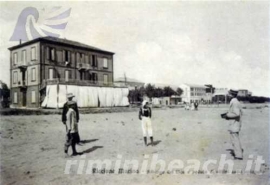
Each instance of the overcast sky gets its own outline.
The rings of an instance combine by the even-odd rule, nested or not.
[[[216,87],[222,87],[248,89],[255,95],[269,96],[269,17],[269,2],[230,2],[225,2],[52,2],[19,2],[0,2],[0,61],[1,68],[0,79],[9,84],[9,52],[7,48],[19,42],[9,41],[14,29],[19,15],[24,8],[32,6],[41,12],[50,9],[55,6],[71,7],[71,12],[67,26],[63,33],[64,38],[77,41],[114,52],[114,67],[115,77],[119,77],[126,73],[127,77],[146,82],[180,85],[181,83],[204,84],[212,84]]]

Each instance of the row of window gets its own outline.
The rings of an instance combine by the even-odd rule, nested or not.
[[[27,54],[26,50],[22,50],[21,53],[21,58],[20,62],[23,62],[21,63],[26,64],[27,60]],[[30,52],[31,57],[31,61],[36,60],[36,47],[31,47],[31,54]],[[13,55],[13,64],[16,65],[18,64],[18,52],[14,52]]]
[[[31,74],[31,81],[34,82],[36,81],[36,68],[30,68]],[[18,71],[14,71],[13,74],[13,84],[17,84],[19,82],[18,79]]]
[[[86,80],[93,81],[94,83],[98,82],[98,77],[97,73],[91,73],[84,71],[80,71],[80,74],[79,79],[82,80]],[[55,69],[51,68],[49,70],[49,80],[53,80],[53,79],[57,78],[61,79],[61,77],[59,73],[57,75]],[[72,71],[70,70],[65,70],[64,77],[65,81],[67,82],[72,79]],[[104,84],[108,84],[108,76],[109,75],[105,74],[103,76],[103,82]]]
[[[36,91],[31,91],[31,103],[36,103]],[[14,92],[13,101],[14,104],[17,104],[18,102],[18,93],[16,92]]]
[[[83,63],[92,65],[94,67],[98,67],[97,55],[88,55],[83,53],[77,52],[75,54],[75,59],[77,62],[78,63]],[[60,59],[56,59],[56,49],[52,47],[47,47],[46,51],[47,59],[51,61],[55,61]],[[63,61],[59,61],[62,62],[70,62],[71,60],[71,51],[65,50],[63,50],[62,53],[63,57]],[[103,68],[107,69],[108,67],[108,58],[104,57],[102,58],[103,62]]]
[[[195,93],[191,92],[191,96],[205,96],[207,94],[203,93]]]
[[[90,80],[94,82],[96,82],[98,81],[98,77],[97,73],[90,73],[85,71],[81,71],[80,74],[80,80]],[[60,74],[56,74],[56,72],[53,68],[49,69],[49,80],[52,80],[56,78],[61,78]],[[30,69],[31,73],[31,81],[34,82],[36,81],[36,68],[32,68]],[[72,72],[69,70],[65,70],[65,81],[70,81],[68,80],[72,79]],[[19,82],[18,79],[18,71],[14,71],[13,74],[13,84],[17,84]],[[108,75],[106,74],[104,74],[104,84],[108,84]]]
[[[191,91],[200,92],[204,92],[207,91],[203,88],[191,88]]]
[[[98,67],[98,65],[97,56],[93,55],[85,55],[87,54],[77,52],[75,56],[77,62],[80,63],[88,63],[94,67]],[[56,61],[56,49],[51,47],[47,47],[47,59],[52,61]],[[70,62],[71,60],[71,52],[67,50],[63,50],[63,61],[66,62]],[[27,60],[27,54],[26,50],[22,50],[21,53],[21,58],[20,62],[24,64],[26,64]],[[31,61],[35,60],[37,59],[36,54],[36,47],[31,47],[31,54],[30,52],[31,57]],[[16,65],[18,64],[18,52],[14,52],[13,55],[13,64]],[[107,69],[108,67],[108,58],[104,57],[103,58],[103,68]],[[91,61],[90,59],[91,57]],[[92,60],[92,64],[91,62]]]

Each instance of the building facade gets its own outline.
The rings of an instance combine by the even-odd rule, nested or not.
[[[239,89],[238,94],[239,97],[250,97],[252,94],[253,93],[245,89]]]
[[[210,104],[214,103],[213,102],[213,95],[215,92],[215,88],[212,86],[214,85],[208,84],[206,86],[205,84],[206,90],[206,92],[205,103]]]
[[[39,108],[45,96],[47,85],[60,84],[84,86],[108,87],[113,85],[113,57],[114,53],[96,48],[88,45],[73,41],[51,37],[41,37],[10,48],[10,79],[11,101],[13,107],[18,107]]]
[[[206,97],[206,86],[201,85],[189,84],[183,84],[179,87],[183,90],[183,94],[181,95],[183,103],[184,102],[189,103],[199,102],[205,101]]]
[[[216,87],[215,92],[213,95],[213,101],[216,103],[223,103],[227,104],[228,103],[230,98],[229,97],[229,89],[227,88],[217,88]]]

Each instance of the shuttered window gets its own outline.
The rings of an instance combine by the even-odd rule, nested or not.
[[[70,78],[71,80],[71,71],[67,70],[65,72],[65,81],[69,81]]]
[[[49,80],[53,80],[54,76],[54,71],[51,67],[49,70]]]
[[[108,83],[108,75],[106,74],[102,75],[104,76],[104,84],[107,85]]]
[[[13,84],[16,84],[18,81],[18,73],[19,72],[15,71],[13,73]]]
[[[17,96],[18,96],[17,92],[14,92],[14,98],[13,103],[19,103],[17,102],[18,98]]]
[[[31,60],[36,60],[36,47],[32,47],[31,50]]]
[[[92,73],[92,79],[94,83],[97,83],[98,82],[98,78],[97,73]]]
[[[21,55],[22,59],[22,64],[24,64],[25,65],[27,60],[26,55],[26,50],[23,50],[22,53],[22,57]]]
[[[36,81],[36,68],[32,68],[31,71],[31,81]]]
[[[16,65],[17,65],[18,61],[18,57],[17,53],[14,53],[13,56],[13,64]]]
[[[57,51],[55,49],[51,47],[47,47],[47,59],[53,61],[55,61],[55,57],[56,53],[55,51]]]
[[[35,91],[31,91],[31,103],[36,103],[36,95]]]
[[[103,68],[107,69],[108,67],[108,59],[107,58],[103,58]]]
[[[66,62],[70,61],[70,55],[69,57],[70,53],[68,50],[63,50],[63,61]]]
[[[92,66],[94,67],[98,67],[97,58],[95,55],[92,55]]]

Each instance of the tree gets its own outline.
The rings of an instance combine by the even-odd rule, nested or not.
[[[182,89],[178,87],[176,91],[179,96],[181,96],[183,94],[183,90]]]
[[[162,97],[164,93],[163,90],[164,89],[159,88],[155,88],[154,91],[154,97]]]
[[[155,90],[155,86],[150,84],[147,84],[145,88],[145,92],[148,97],[150,98],[154,97]]]
[[[0,88],[1,92],[0,90],[1,104],[1,106],[4,108],[10,107],[9,106],[10,90],[6,84],[7,83],[3,83],[0,79],[1,90]]]
[[[130,90],[129,93],[128,98],[130,103],[139,102],[141,102],[143,99],[144,94],[145,96],[145,88],[143,87],[138,88],[140,89],[136,88],[134,90]]]
[[[163,91],[163,95],[165,96],[169,96],[169,97],[173,95],[174,95],[178,94],[169,86],[165,86],[167,87],[164,87]]]

